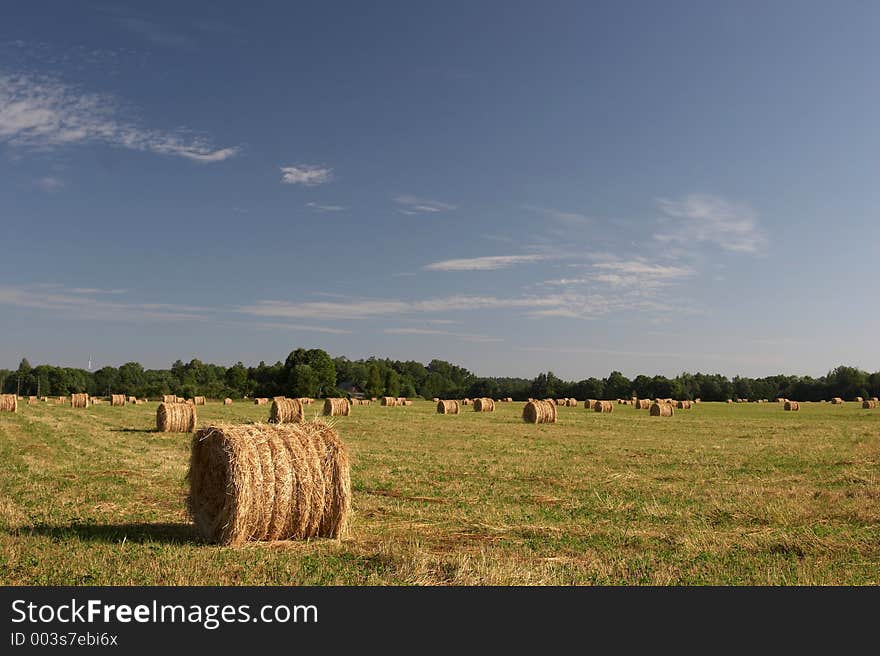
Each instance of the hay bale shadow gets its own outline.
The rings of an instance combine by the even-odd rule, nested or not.
[[[61,541],[73,538],[85,542],[120,543],[124,541],[137,544],[158,543],[169,545],[198,544],[207,544],[198,534],[193,525],[188,523],[143,523],[91,524],[75,522],[65,525],[54,525],[40,524],[29,527],[21,527],[8,532],[14,535],[40,535]]]

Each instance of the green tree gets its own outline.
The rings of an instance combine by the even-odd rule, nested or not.
[[[379,367],[374,363],[370,365],[365,391],[369,397],[377,397],[382,395],[384,390],[384,385]]]
[[[386,372],[385,379],[385,394],[388,396],[396,397],[400,396],[400,375],[393,369],[389,368]]]

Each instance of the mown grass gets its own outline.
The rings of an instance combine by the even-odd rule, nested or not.
[[[790,413],[775,404],[705,404],[663,419],[619,405],[610,416],[562,407],[557,425],[534,426],[521,423],[521,403],[499,404],[494,415],[465,410],[461,416],[437,416],[433,403],[417,402],[409,408],[358,407],[335,423],[351,451],[354,506],[350,536],[342,541],[258,544],[228,549],[200,543],[187,520],[184,505],[189,436],[152,433],[157,405],[79,409],[45,404],[20,407],[18,415],[0,413],[0,582],[7,584],[253,584],[258,585],[349,584],[880,584],[880,412],[827,404],[803,404],[800,413]],[[239,402],[228,408],[216,403],[199,408],[199,422],[266,420],[269,409]]]

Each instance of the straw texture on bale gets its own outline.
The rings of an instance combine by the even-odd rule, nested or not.
[[[489,398],[476,398],[473,402],[474,411],[479,412],[494,412],[495,408],[495,403],[493,399]]]
[[[257,405],[264,405],[268,404],[268,398],[260,397],[254,399],[254,404]]]
[[[609,413],[613,412],[614,404],[610,401],[606,401],[596,401],[593,407],[593,411],[601,413]]]
[[[118,407],[126,405],[126,399],[125,395],[121,394],[112,394],[110,398],[110,405],[114,407]]]
[[[388,407],[393,407],[397,405],[397,400],[395,397],[391,397],[385,396],[387,397],[382,397],[381,401],[381,405]]]
[[[349,416],[351,406],[346,398],[327,398],[324,403],[323,412],[323,416]]]
[[[176,403],[177,399],[176,395],[168,394],[164,394],[163,397],[162,402],[167,403]]]
[[[651,408],[650,407],[652,402],[650,400],[646,399],[641,399],[637,401],[636,409],[642,409],[646,410]]]
[[[784,404],[784,410],[789,411],[799,411],[799,402],[787,400]]]
[[[228,406],[233,404],[233,403],[232,399],[227,397],[227,398],[224,399],[224,405]]]
[[[269,423],[277,424],[284,423],[301,423],[305,421],[305,414],[304,407],[299,399],[289,399],[281,397],[273,400],[270,410]]]
[[[72,407],[77,408],[88,408],[90,404],[89,394],[85,393],[76,393],[72,394],[70,398]]]
[[[197,413],[194,405],[183,403],[162,403],[157,407],[156,423],[157,431],[162,432],[191,432],[195,431],[197,422]]]
[[[555,403],[541,400],[534,400],[526,403],[523,409],[522,418],[527,423],[539,424],[548,423],[555,423],[557,420],[557,408]]]
[[[298,540],[319,537],[340,538],[345,532],[351,507],[350,465],[346,448],[335,430],[322,421],[300,424],[213,425],[200,430],[193,436],[188,477],[189,484],[188,509],[198,531],[210,541],[230,545],[253,541]]]
[[[194,401],[194,405],[206,405],[206,397],[202,396],[195,396],[193,400]]]
[[[873,409],[877,408],[877,401],[871,400],[864,400],[862,403],[862,408],[865,409]]]
[[[16,394],[0,394],[0,411],[16,413],[18,408],[18,399]]]
[[[397,405],[403,406],[405,405],[407,400],[406,397],[397,397],[396,402],[397,400]]]
[[[671,404],[664,403],[660,403],[654,402],[651,406],[649,411],[651,416],[669,417],[674,415],[674,410]]]
[[[460,407],[458,401],[454,400],[439,400],[437,404],[437,414],[460,414]]]
[[[566,407],[576,407],[578,406],[578,402],[575,398],[570,398],[566,400]]]

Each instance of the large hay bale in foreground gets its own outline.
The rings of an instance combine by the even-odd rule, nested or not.
[[[0,411],[16,413],[18,408],[18,399],[16,394],[0,394]]]
[[[526,403],[523,409],[522,417],[525,422],[534,424],[553,423],[557,422],[557,409],[555,403],[539,400],[534,400]]]
[[[282,397],[273,401],[270,410],[269,423],[277,424],[284,423],[301,423],[305,421],[305,416],[304,407],[299,399],[287,399]]]
[[[88,408],[90,404],[90,399],[88,393],[76,393],[72,394],[70,398],[71,406],[75,408]]]
[[[327,398],[324,403],[323,412],[323,416],[349,416],[350,412],[351,406],[346,398]]]
[[[651,406],[649,411],[651,416],[669,417],[674,415],[674,410],[671,404],[664,403],[660,403],[654,402]]]
[[[381,405],[387,407],[393,407],[397,405],[397,399],[394,397],[386,396],[381,398]]]
[[[460,414],[460,409],[458,401],[454,400],[439,400],[437,404],[437,414]]]
[[[862,403],[862,408],[865,409],[873,409],[877,408],[877,401],[873,400],[864,400]]]
[[[194,405],[202,405],[202,406],[206,405],[206,397],[204,396],[195,396],[193,400]]]
[[[197,422],[197,413],[194,405],[185,403],[162,403],[157,407],[156,423],[157,431],[164,432],[191,432],[195,431]]]
[[[603,400],[601,401],[596,401],[593,407],[593,412],[605,413],[609,413],[613,412],[614,405],[611,401]]]
[[[123,407],[126,403],[126,398],[124,394],[112,394],[110,398],[110,405],[114,407]]]
[[[795,401],[786,400],[784,404],[784,410],[789,411],[799,411],[799,403]]]
[[[210,541],[232,545],[254,540],[263,541],[306,539],[318,537],[337,538],[345,533],[351,506],[350,464],[346,448],[333,428],[322,422],[299,424],[212,425],[199,430],[193,437],[188,476],[189,485],[188,510],[198,531]]]
[[[495,412],[495,403],[493,399],[489,398],[478,398],[473,401],[474,412]]]

